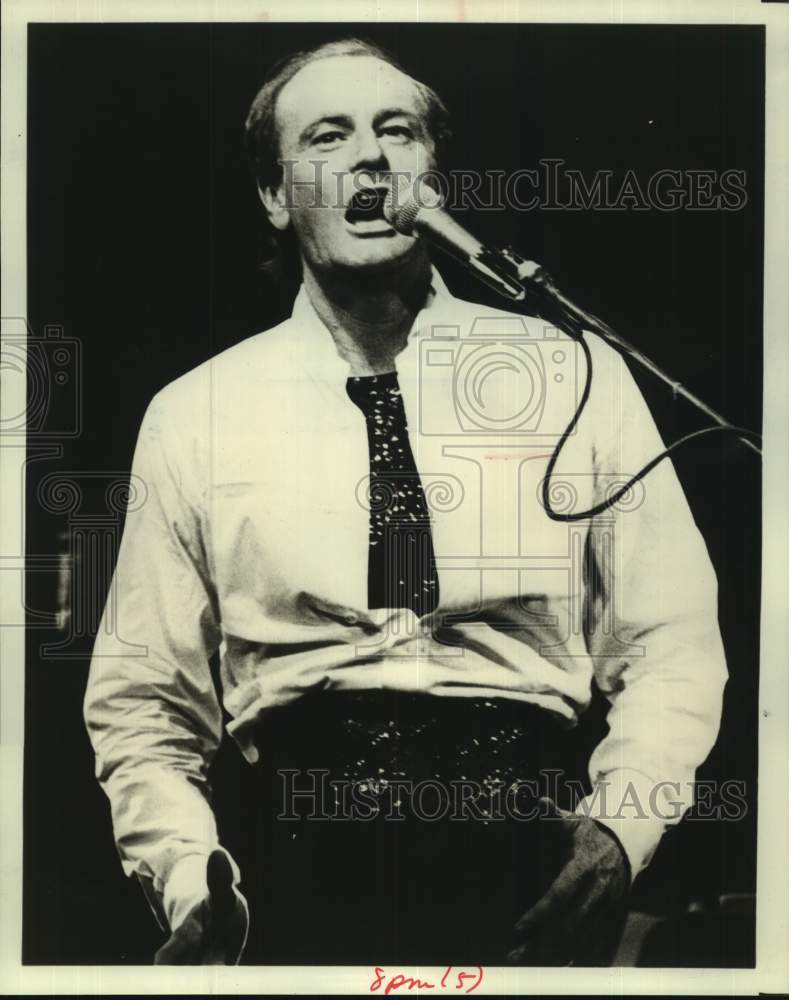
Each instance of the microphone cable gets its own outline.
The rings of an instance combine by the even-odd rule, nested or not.
[[[602,321],[592,314],[579,309],[562,295],[542,268],[538,268],[526,280],[531,291],[537,293],[537,316],[559,327],[581,346],[585,359],[586,371],[584,387],[574,414],[567,425],[551,455],[541,487],[541,504],[551,520],[565,523],[589,519],[612,507],[662,461],[687,444],[711,433],[732,433],[759,453],[760,449],[752,442],[761,440],[761,435],[749,429],[723,422],[685,434],[667,447],[648,462],[610,497],[582,512],[559,513],[551,506],[551,480],[562,449],[579,422],[590,395],[593,375],[593,363],[590,349],[584,337],[584,326],[590,327],[593,332],[599,332],[604,340],[612,339],[616,343],[621,339]],[[663,375],[653,364],[652,369]]]

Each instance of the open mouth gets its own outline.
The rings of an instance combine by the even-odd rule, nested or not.
[[[352,197],[345,214],[346,223],[354,226],[363,223],[383,223],[383,226],[389,226],[384,217],[383,211],[385,198],[388,190],[386,187],[377,187],[373,188],[366,188],[355,193]]]

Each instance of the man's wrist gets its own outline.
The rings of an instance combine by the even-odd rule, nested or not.
[[[655,786],[654,780],[636,770],[620,769],[607,775],[595,785],[591,794],[581,801],[575,810],[577,814],[589,816],[611,833],[621,846],[629,864],[631,884],[638,874],[647,867],[657,848],[666,826],[667,817],[652,810],[650,806]]]

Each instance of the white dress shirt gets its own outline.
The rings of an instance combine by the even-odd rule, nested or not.
[[[290,318],[205,362],[158,392],[145,414],[135,452],[131,501],[117,566],[91,665],[84,710],[124,869],[152,878],[174,924],[218,835],[208,797],[207,768],[221,738],[221,713],[209,669],[209,656],[220,649],[223,702],[232,719],[228,728],[250,762],[257,758],[252,735],[269,710],[317,689],[394,689],[457,697],[506,697],[536,704],[571,724],[588,708],[593,677],[610,702],[609,732],[590,758],[590,778],[598,793],[580,805],[616,831],[636,875],[648,862],[666,825],[676,823],[693,800],[692,781],[717,736],[726,669],[717,619],[717,584],[705,547],[670,461],[664,461],[622,501],[596,518],[568,524],[549,519],[538,498],[547,461],[578,400],[586,369],[578,345],[546,324],[455,298],[434,269],[431,291],[396,362],[412,448],[431,510],[440,592],[438,611],[420,620],[408,609],[367,609],[369,455],[364,418],[345,391],[349,368],[301,287]],[[606,497],[664,447],[647,407],[622,358],[596,336],[586,334],[594,365],[588,407],[561,455],[553,480],[553,506],[561,510],[586,510]],[[455,644],[439,643],[429,627],[440,617],[449,622]]]

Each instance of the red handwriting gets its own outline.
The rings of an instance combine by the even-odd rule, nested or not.
[[[465,994],[469,994],[476,990],[483,980],[483,968],[479,966],[473,966],[474,972],[462,970],[454,971],[452,966],[447,966],[445,971],[438,984],[430,981],[404,975],[400,973],[388,974],[386,970],[381,967],[374,967],[374,978],[370,985],[370,992],[375,992],[383,989],[384,996],[400,990],[431,990],[436,989],[461,991]]]

